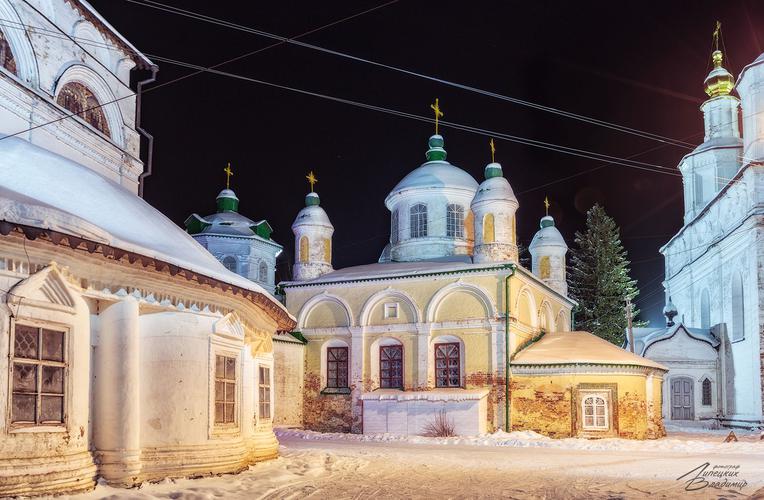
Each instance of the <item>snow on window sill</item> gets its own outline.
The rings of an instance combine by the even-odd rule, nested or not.
[[[49,425],[16,424],[15,424],[11,424],[9,431],[11,433],[64,433],[68,431],[65,425],[57,425],[53,424]]]
[[[341,388],[333,388],[325,387],[321,392],[322,395],[344,395],[352,393],[349,387]]]

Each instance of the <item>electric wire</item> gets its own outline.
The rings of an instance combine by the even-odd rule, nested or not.
[[[591,124],[611,129],[687,149],[694,149],[696,145],[665,136],[570,112],[493,92],[467,85],[432,76],[339,51],[300,41],[287,39],[283,36],[256,29],[191,11],[167,5],[151,0],[123,0],[127,2],[210,23],[260,36],[282,41],[294,45],[401,73],[414,77],[431,81],[444,85],[498,99]]]

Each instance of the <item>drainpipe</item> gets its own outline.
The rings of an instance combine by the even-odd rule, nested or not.
[[[510,356],[509,344],[510,334],[510,278],[515,274],[515,266],[511,264],[507,266],[511,272],[505,277],[505,432],[510,432],[511,428],[510,409],[510,379],[511,375]]]
[[[155,64],[150,67],[151,73],[150,77],[137,83],[136,110],[136,129],[140,134],[146,138],[148,142],[147,159],[146,167],[143,173],[139,177],[139,182],[138,193],[139,197],[143,198],[144,182],[145,178],[152,174],[153,160],[153,148],[154,136],[141,127],[142,98],[143,86],[155,82],[158,68]]]

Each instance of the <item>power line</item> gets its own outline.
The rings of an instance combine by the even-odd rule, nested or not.
[[[265,31],[249,27],[210,16],[149,0],[123,0],[131,3],[186,17],[277,40],[297,46],[386,69],[418,78],[427,80],[520,105],[566,117],[572,119],[653,140],[687,149],[693,149],[696,145],[661,135],[609,122],[512,97],[417,72],[331,49],[304,42],[299,41]]]
[[[336,26],[341,23],[375,11],[389,5],[396,3],[401,0],[392,0],[388,2],[345,17],[302,33],[291,38],[295,40],[330,27]],[[283,45],[287,41],[280,41],[267,46],[224,61],[220,63],[213,65],[205,69],[213,69],[237,60]],[[42,123],[20,131],[0,137],[0,140],[22,134],[78,115],[78,113],[71,113],[57,119]],[[176,78],[147,89],[143,90],[143,94],[147,93],[205,72],[200,70]],[[81,112],[82,113],[96,109],[102,108],[104,106],[118,102],[125,99],[133,98],[135,94],[131,94],[89,107]],[[72,40],[68,37],[65,37],[60,33],[53,31],[26,25],[20,25],[24,28],[29,28],[39,30],[47,31],[67,40]],[[19,24],[14,21],[9,21],[15,24]]]

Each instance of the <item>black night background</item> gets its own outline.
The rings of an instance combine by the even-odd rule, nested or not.
[[[474,2],[403,0],[304,37],[302,41],[413,71],[694,144],[703,141],[703,124],[699,106],[704,99],[703,81],[710,68],[711,35],[716,19],[721,20],[726,67],[736,76],[764,47],[764,5],[760,1],[584,2]],[[288,277],[294,244],[290,227],[308,189],[305,175],[312,169],[319,179],[316,189],[334,225],[334,268],[375,262],[389,237],[389,213],[383,203],[386,194],[404,175],[422,163],[433,125],[205,72],[144,94],[143,126],[155,136],[153,175],[145,181],[145,199],[179,224],[194,211],[202,215],[214,212],[215,195],[225,186],[224,168],[229,161],[235,173],[231,185],[241,200],[240,212],[255,220],[266,218],[275,229],[273,238],[286,247],[276,279]],[[544,212],[543,199],[548,196],[558,226],[572,247],[574,231],[583,229],[585,211],[599,201],[619,224],[641,293],[637,300],[643,316],[657,326],[661,323],[663,262],[658,250],[682,225],[682,183],[676,164],[690,149],[636,136],[300,47],[283,44],[218,68],[223,71],[431,118],[429,104],[439,97],[447,121],[652,164],[648,169],[630,168],[497,139],[497,158],[520,201],[517,225],[519,241],[527,246]],[[144,53],[207,67],[275,43],[267,38],[153,9],[124,0],[90,0],[94,7]],[[164,1],[169,4],[289,38],[384,3],[384,1],[300,2]],[[442,131],[450,161],[480,180],[490,156],[487,137],[444,127]],[[194,71],[164,62],[159,62],[158,85]]]

